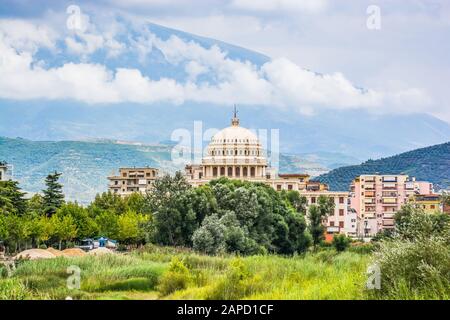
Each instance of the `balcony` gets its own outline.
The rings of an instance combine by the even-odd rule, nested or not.
[[[395,215],[396,214],[391,212],[389,213],[385,213],[383,214],[383,218],[389,219],[393,219]]]
[[[382,179],[383,182],[397,182],[397,177],[395,176],[384,176]]]
[[[364,189],[367,190],[375,190],[375,185],[372,183],[367,183],[364,185]]]
[[[375,212],[365,212],[364,214],[364,218],[375,218],[376,216]]]
[[[383,183],[382,187],[384,191],[385,190],[396,190],[397,188],[397,184],[395,183]]]
[[[384,226],[393,227],[395,222],[394,219],[383,219],[382,224]]]
[[[383,192],[382,195],[383,197],[387,197],[387,198],[391,197],[392,198],[396,198],[398,197],[398,193],[396,192],[389,191],[387,192]]]

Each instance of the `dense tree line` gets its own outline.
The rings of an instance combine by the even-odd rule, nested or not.
[[[24,248],[54,245],[65,247],[85,238],[104,236],[117,240],[121,243],[137,245],[149,242],[162,245],[192,247],[196,250],[210,254],[225,252],[234,252],[242,254],[252,254],[269,252],[284,254],[303,253],[312,245],[317,246],[324,237],[323,219],[333,211],[334,202],[324,197],[319,197],[317,205],[312,205],[306,210],[306,199],[295,191],[278,192],[265,184],[245,182],[223,178],[197,188],[191,187],[179,172],[172,176],[168,175],[156,180],[151,191],[144,195],[136,193],[124,198],[112,193],[104,193],[97,195],[94,201],[86,207],[73,202],[66,202],[59,181],[60,174],[56,172],[49,175],[45,181],[46,188],[41,195],[37,194],[27,201],[17,182],[13,181],[0,182],[0,238],[11,252]]]

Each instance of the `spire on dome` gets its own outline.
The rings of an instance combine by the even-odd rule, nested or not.
[[[239,126],[239,118],[237,116],[238,111],[237,110],[236,105],[234,105],[233,116],[231,123],[232,123],[232,126]]]

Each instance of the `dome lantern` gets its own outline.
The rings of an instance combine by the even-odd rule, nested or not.
[[[239,126],[239,118],[237,116],[237,112],[238,114],[236,107],[236,105],[234,105],[233,117],[231,122],[232,126]]]

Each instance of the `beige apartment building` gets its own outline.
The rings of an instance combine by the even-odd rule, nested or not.
[[[373,236],[380,231],[394,228],[394,215],[404,204],[408,203],[410,198],[419,194],[433,194],[433,187],[431,183],[423,181],[417,181],[413,178],[406,175],[361,175],[352,182],[350,189],[350,206],[351,210],[356,212],[360,222],[359,231],[360,236],[368,237]]]
[[[120,168],[118,175],[113,174],[113,175],[108,177],[109,182],[108,187],[109,191],[113,193],[118,194],[122,196],[126,196],[136,192],[144,193],[151,188],[152,184],[157,177],[159,172],[157,168],[146,167],[144,168]]]

